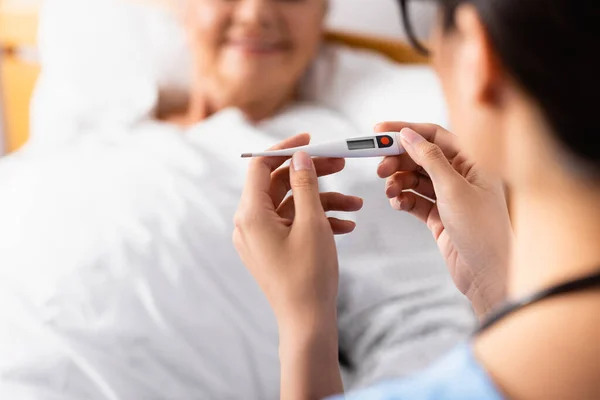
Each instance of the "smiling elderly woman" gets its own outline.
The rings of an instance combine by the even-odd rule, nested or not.
[[[182,0],[182,14],[194,64],[192,86],[187,109],[162,115],[162,119],[185,125],[193,124],[227,107],[236,107],[243,111],[250,120],[257,121],[273,116],[295,98],[299,82],[316,56],[321,44],[327,5],[327,0],[240,0],[236,1],[216,0]]]

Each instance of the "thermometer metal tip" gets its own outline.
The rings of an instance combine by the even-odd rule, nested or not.
[[[241,156],[241,158],[251,158],[253,157],[252,153],[243,153]]]

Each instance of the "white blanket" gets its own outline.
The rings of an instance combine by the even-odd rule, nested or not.
[[[361,134],[378,120],[395,117],[415,120],[438,119],[443,113],[431,72],[424,69],[403,71],[377,57],[336,48],[323,55],[305,85],[307,103],[295,104],[273,119],[252,127],[236,110],[225,110],[186,132],[148,119],[128,126],[92,127],[71,138],[61,137],[60,146],[34,145],[0,163],[0,399],[277,399],[279,376],[276,324],[267,302],[237,257],[231,243],[232,217],[242,189],[247,161],[238,158],[241,152],[265,148],[295,132],[310,131],[315,141]],[[465,337],[475,320],[464,298],[454,289],[428,230],[412,217],[391,211],[383,193],[383,183],[375,176],[376,160],[349,160],[345,172],[322,180],[323,190],[337,190],[365,197],[365,209],[353,217],[359,223],[355,233],[338,239],[341,268],[339,310],[340,346],[356,367],[345,376],[348,388],[410,373],[424,366]],[[391,77],[408,84],[389,87]],[[413,79],[418,75],[424,90],[418,90]]]

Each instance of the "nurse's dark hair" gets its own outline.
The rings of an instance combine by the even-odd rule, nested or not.
[[[445,30],[450,31],[455,27],[455,11],[460,4],[468,3],[475,7],[498,57],[507,71],[516,81],[539,105],[555,135],[559,141],[586,170],[596,176],[600,175],[600,128],[598,121],[600,114],[600,0],[437,0],[442,8],[443,22]]]

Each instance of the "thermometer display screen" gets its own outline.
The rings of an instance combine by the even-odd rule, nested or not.
[[[376,148],[375,141],[374,139],[364,139],[360,140],[355,140],[347,141],[349,151],[350,150],[355,150],[372,149]]]

